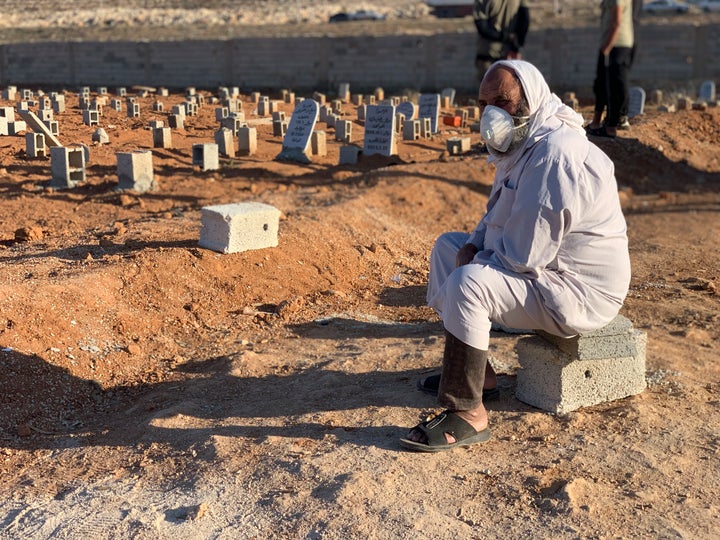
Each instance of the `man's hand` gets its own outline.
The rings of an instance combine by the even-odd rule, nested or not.
[[[456,258],[456,267],[462,266],[467,264],[471,262],[478,251],[478,249],[474,244],[468,243],[463,246],[457,253]]]

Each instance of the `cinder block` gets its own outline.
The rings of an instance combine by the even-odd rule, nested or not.
[[[16,120],[12,122],[8,122],[8,131],[9,135],[16,135],[27,130],[27,125],[25,121]]]
[[[609,348],[601,347],[597,350],[599,357],[589,358],[590,344],[574,347],[579,351],[584,351],[584,359],[579,359],[578,355],[567,352],[539,335],[520,339],[516,347],[521,368],[518,372],[516,394],[519,400],[539,408],[558,414],[564,414],[577,409],[638,394],[646,388],[645,371],[646,347],[647,335],[643,332],[631,329],[622,335],[626,345],[619,348],[621,355],[615,356]],[[604,337],[615,337],[609,341],[620,342],[616,335]],[[574,346],[566,346],[565,350],[572,350]],[[632,350],[634,354],[621,354]],[[603,339],[599,336],[592,339]]]
[[[266,204],[254,202],[248,202],[204,207],[201,210],[201,219],[202,225],[200,235],[199,246],[223,253],[232,253],[277,246],[279,225],[280,211],[274,207]]]
[[[139,103],[135,102],[128,102],[127,107],[127,116],[131,118],[135,118],[140,116],[140,107]]]
[[[0,135],[4,135],[5,136],[9,135],[8,124],[8,120],[4,117],[0,116]]]
[[[99,125],[99,114],[97,110],[85,109],[82,112],[83,116],[83,120],[84,124],[90,126],[94,126]]]
[[[339,120],[335,122],[335,137],[337,141],[341,141],[349,145],[352,141],[352,122],[348,120]]]
[[[180,129],[184,129],[184,122],[185,116],[178,114],[172,114],[168,116],[168,123],[171,128]]]
[[[447,139],[447,150],[450,155],[459,155],[470,151],[471,145],[471,139],[468,137],[455,137]]]
[[[145,192],[155,188],[152,160],[152,152],[148,150],[145,151],[121,152],[116,153],[117,160],[118,190],[133,190],[139,192]]]
[[[158,127],[152,129],[153,145],[154,148],[172,148],[172,131],[170,127]]]
[[[323,157],[327,155],[327,149],[326,134],[323,130],[318,130],[312,132],[311,139],[311,153],[314,155]]]
[[[216,131],[214,135],[215,142],[218,146],[218,150],[221,155],[228,157],[234,157],[235,155],[234,135],[232,130],[223,127]]]
[[[238,129],[238,151],[240,155],[254,155],[257,151],[257,129],[253,127],[242,127]]]
[[[26,153],[29,158],[47,157],[47,149],[45,143],[45,136],[41,133],[28,132],[25,136],[26,140]]]
[[[52,178],[49,186],[55,188],[61,189],[74,187],[79,183],[85,181],[85,150],[81,147],[70,147],[54,146],[50,148],[51,156],[51,174]]]
[[[217,144],[213,143],[199,143],[193,144],[192,151],[192,159],[193,165],[198,166],[204,171],[211,170],[215,170],[219,169],[219,149]]]
[[[421,124],[420,120],[406,120],[403,124],[403,140],[418,140],[420,137],[420,128]]]
[[[635,356],[637,352],[634,336],[634,330],[631,321],[622,315],[617,315],[608,325],[594,332],[582,334],[571,338],[563,338],[541,331],[537,332],[541,337],[553,344],[561,350],[571,356],[580,360],[631,356]]]

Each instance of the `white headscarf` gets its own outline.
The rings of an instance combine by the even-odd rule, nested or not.
[[[526,147],[535,142],[537,136],[543,134],[545,125],[549,119],[555,118],[568,126],[584,135],[583,117],[561,101],[559,97],[551,91],[540,71],[531,63],[521,60],[503,60],[493,63],[484,77],[498,67],[503,66],[510,69],[516,74],[522,85],[529,106],[530,124],[528,136],[523,145],[519,147],[510,154],[498,157],[492,155],[489,161],[494,162],[499,172],[506,171],[522,156]]]

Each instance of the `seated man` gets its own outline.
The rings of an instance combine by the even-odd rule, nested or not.
[[[585,137],[582,117],[564,104],[550,90],[541,73],[527,61],[513,60],[495,62],[480,84],[481,132],[497,170],[485,213],[473,233],[449,232],[438,237],[431,255],[427,303],[438,312],[443,322],[446,338],[437,400],[446,411],[412,429],[401,441],[402,446],[419,451],[434,452],[489,440],[488,416],[482,400],[484,386],[493,387],[495,375],[487,361],[491,323],[496,323],[513,328],[537,329],[565,337],[602,328],[617,315],[629,288],[630,266],[625,220],[621,211],[612,161]]]

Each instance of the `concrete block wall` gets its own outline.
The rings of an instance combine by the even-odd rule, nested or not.
[[[459,91],[475,93],[477,86],[474,65],[476,35],[474,31],[433,34],[329,37],[323,36],[271,38],[240,38],[227,40],[134,42],[49,42],[0,45],[0,85],[104,85],[111,86],[139,84],[180,88],[194,85],[212,88],[222,85],[238,86],[244,91],[285,88],[307,92],[314,90],[336,91],[340,83],[349,83],[352,92],[369,91],[379,85],[389,91],[409,89],[427,92],[453,86]],[[687,85],[691,81],[720,78],[720,22],[701,26],[688,23],[657,24],[645,19],[640,29],[638,54],[631,75],[631,83],[649,88],[663,84]],[[531,30],[523,56],[540,67],[554,91],[571,89],[590,98],[597,51],[598,27]]]

